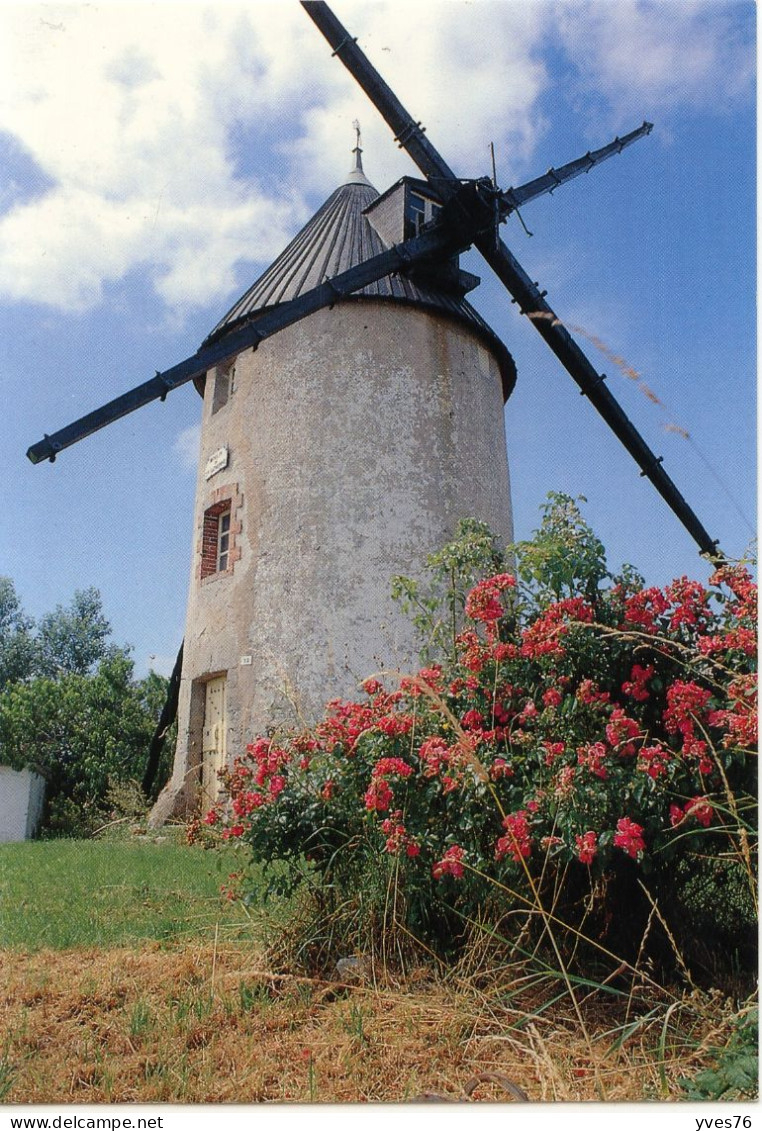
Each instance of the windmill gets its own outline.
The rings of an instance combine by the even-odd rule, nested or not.
[[[263,681],[264,655],[258,653],[257,639],[280,640],[293,626],[282,623],[283,609],[306,605],[312,584],[323,594],[309,615],[302,609],[296,637],[311,639],[309,619],[321,623],[343,603],[336,564],[330,579],[319,571],[327,549],[304,531],[315,515],[290,504],[273,509],[269,480],[282,477],[282,500],[308,491],[327,468],[306,458],[317,444],[315,429],[295,433],[284,471],[283,442],[251,448],[249,434],[259,416],[270,437],[288,416],[288,397],[267,408],[267,379],[276,357],[281,397],[306,384],[307,370],[293,368],[295,357],[317,360],[314,333],[323,334],[323,349],[336,354],[349,351],[355,368],[367,353],[373,360],[353,390],[351,371],[342,372],[344,404],[369,387],[379,352],[376,326],[362,335],[355,298],[396,300],[395,317],[405,319],[411,308],[443,323],[456,319],[468,340],[474,377],[471,389],[487,439],[472,468],[463,463],[459,480],[443,503],[438,494],[430,509],[443,508],[442,529],[475,498],[487,520],[511,533],[504,434],[492,424],[516,377],[510,355],[464,300],[476,281],[458,268],[458,254],[474,245],[505,286],[522,314],[528,318],[706,555],[719,556],[714,542],[589,361],[499,235],[499,224],[524,204],[587,172],[651,131],[648,123],[606,146],[516,188],[501,190],[488,178],[462,179],[453,172],[325,3],[308,1],[301,4],[389,125],[424,179],[408,178],[380,198],[367,192],[358,131],[354,166],[344,186],[304,230],[307,235],[242,297],[192,356],[32,446],[27,453],[33,463],[55,459],[61,451],[113,421],[193,380],[205,397],[205,455],[199,471],[196,555],[184,659],[176,665],[173,693],[182,674],[180,701],[181,734],[171,806],[189,803],[199,775],[207,792],[214,792],[215,769],[252,722],[273,721],[273,700],[251,707]],[[240,582],[248,555],[257,561],[257,592],[275,585],[278,598],[242,612],[231,604],[231,589],[211,582]],[[347,613],[336,640],[345,647],[347,633],[366,634],[369,622],[357,617],[368,596],[359,587],[354,613]],[[338,438],[335,463],[347,462],[348,449],[362,444],[373,411],[355,420],[350,440]],[[334,654],[313,671],[299,670],[296,683],[327,687],[326,675],[342,665]],[[370,540],[362,507],[355,507],[345,538],[358,540],[358,560]],[[425,474],[445,479],[447,453],[459,451],[451,433],[436,433],[432,434],[443,461]],[[421,528],[412,558],[390,555],[388,573],[403,572],[420,551],[424,521],[419,505],[409,524]],[[348,242],[354,254],[321,259],[329,233],[336,247],[359,222]],[[328,485],[321,505],[331,508],[333,533],[343,525],[335,504],[340,488]],[[307,579],[295,576],[289,557],[313,562]],[[281,529],[280,573],[272,568],[274,529]],[[233,425],[230,406],[243,404],[245,389],[249,416]],[[403,331],[386,329],[382,345],[416,332],[411,322]],[[363,657],[357,651],[344,668],[361,677]],[[244,527],[244,515],[256,508],[259,535]],[[247,623],[242,637],[229,624],[240,617]],[[332,385],[320,386],[321,404],[327,405]],[[305,247],[321,270],[313,272],[304,256]],[[479,467],[496,465],[481,484]],[[410,358],[399,362],[399,373],[410,369]],[[298,420],[310,416],[302,400]],[[301,520],[282,529],[296,511]],[[414,477],[410,467],[401,477],[408,482]],[[293,673],[284,671],[284,681],[294,683]],[[376,496],[366,507],[379,509]],[[406,539],[397,531],[396,546]]]

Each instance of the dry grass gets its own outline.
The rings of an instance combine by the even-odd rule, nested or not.
[[[344,985],[268,973],[253,948],[244,945],[163,947],[151,943],[143,949],[80,950],[6,954],[1,960],[0,1030],[7,1035],[0,1056],[0,1086],[7,1081],[6,1103],[187,1102],[318,1102],[405,1101],[430,1091],[457,1100],[475,1074],[499,1073],[521,1087],[533,1101],[681,1099],[678,1078],[695,1073],[707,1061],[707,1049],[721,1039],[731,1008],[718,997],[665,998],[649,1020],[634,1000],[593,997],[582,1003],[589,1042],[583,1040],[573,1006],[563,997],[549,1005],[559,988],[506,969],[489,989],[478,990],[470,977],[433,978],[424,968],[411,971],[404,983]],[[510,1098],[499,1081],[480,1082],[471,1099],[504,1102]]]

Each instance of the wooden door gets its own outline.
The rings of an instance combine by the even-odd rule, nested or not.
[[[202,807],[206,808],[218,800],[221,790],[218,774],[225,764],[227,727],[226,720],[226,680],[224,676],[206,682],[204,722],[202,744]]]

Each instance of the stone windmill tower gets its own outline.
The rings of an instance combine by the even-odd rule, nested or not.
[[[359,680],[381,667],[405,667],[413,658],[414,642],[388,596],[393,574],[416,573],[426,555],[449,536],[462,516],[482,518],[505,540],[512,535],[503,409],[516,377],[511,355],[464,298],[478,280],[458,267],[458,253],[474,245],[519,307],[707,557],[722,560],[718,547],[582,350],[499,235],[499,225],[524,204],[593,169],[651,131],[650,123],[520,186],[503,190],[487,178],[461,179],[447,164],[323,0],[302,0],[302,6],[392,129],[397,140],[427,179],[404,178],[380,196],[364,175],[358,134],[353,168],[347,178],[269,269],[226,315],[195,354],[40,441],[26,452],[33,463],[55,459],[67,446],[193,379],[203,396],[202,451],[197,490],[195,544],[179,708],[179,735],[173,778],[154,809],[154,821],[214,796],[219,766],[263,727],[314,717],[326,697],[352,692]]]
[[[416,652],[412,631],[389,595],[393,575],[419,573],[426,556],[453,534],[459,518],[478,516],[506,541],[513,536],[503,409],[516,377],[510,354],[463,296],[479,281],[450,258],[445,270],[384,277],[214,368],[197,385],[204,398],[193,557],[178,714],[179,736],[173,779],[159,802],[157,817],[193,807],[201,782],[204,803],[216,798],[218,768],[268,726],[314,720],[329,697],[356,693],[358,682],[383,667],[410,668]],[[363,172],[358,128],[352,169],[344,181],[269,268],[216,326],[204,346],[219,342],[243,324],[419,232],[441,205],[425,182],[406,177],[380,196]]]

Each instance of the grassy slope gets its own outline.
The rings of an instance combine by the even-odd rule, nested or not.
[[[151,940],[177,941],[213,939],[217,926],[229,937],[251,930],[243,909],[220,898],[220,889],[234,861],[163,838],[135,837],[118,841],[74,841],[60,840],[0,845],[0,947],[36,950],[43,948],[109,947]]]

